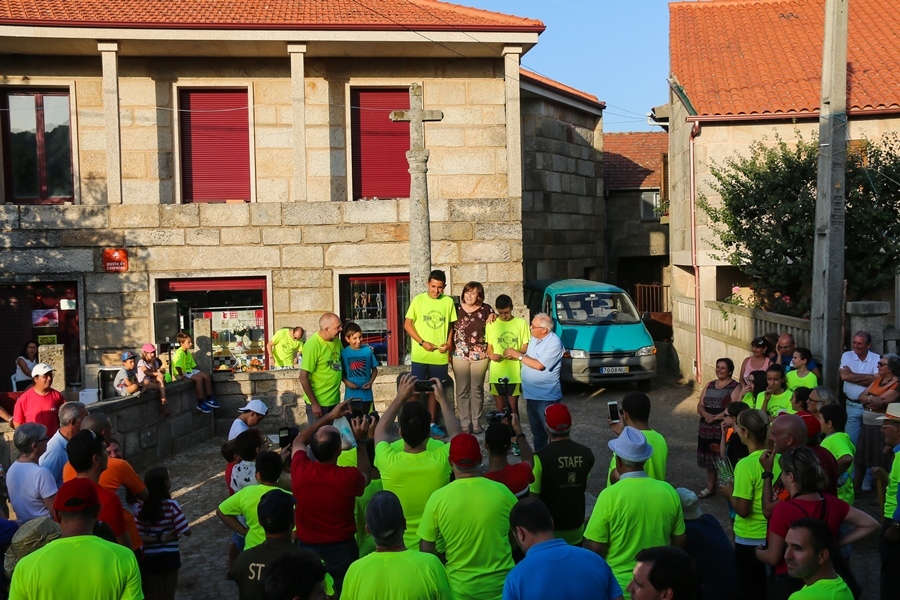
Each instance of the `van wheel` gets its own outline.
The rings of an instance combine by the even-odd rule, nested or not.
[[[650,392],[652,388],[652,379],[644,379],[646,380],[641,380],[637,382],[637,387],[639,391],[644,392]]]

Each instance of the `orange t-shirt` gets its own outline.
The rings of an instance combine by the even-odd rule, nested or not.
[[[126,489],[134,496],[144,491],[146,487],[141,479],[126,460],[109,457],[108,462],[108,468],[99,476],[99,483],[100,487],[114,493],[118,496],[123,508],[123,515],[133,549],[141,548],[143,544],[137,530],[134,515],[125,508],[126,504],[124,498]],[[76,476],[74,468],[67,462],[63,469],[63,482],[68,481]]]

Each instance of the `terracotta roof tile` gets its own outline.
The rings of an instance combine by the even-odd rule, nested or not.
[[[604,187],[608,190],[646,188],[661,188],[662,172],[662,155],[668,153],[668,134],[664,132],[630,132],[628,133],[607,133],[603,135],[604,153]]]
[[[605,103],[601,102],[596,96],[569,86],[554,80],[528,70],[520,68],[520,77],[547,88],[550,88],[556,91],[596,105],[601,108],[605,108]]]
[[[670,69],[699,115],[814,114],[819,109],[824,28],[825,0],[715,0],[702,2],[670,2]],[[900,13],[879,0],[853,0],[849,5],[848,66],[848,111],[900,108]]]
[[[4,0],[0,5],[0,24],[20,24],[107,27],[145,27],[164,28],[198,26],[225,29],[291,28],[306,29],[444,30],[526,31],[539,32],[545,28],[541,21],[431,0],[63,0]]]

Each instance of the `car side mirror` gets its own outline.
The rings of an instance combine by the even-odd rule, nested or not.
[[[647,322],[651,321],[651,313],[648,311],[644,311],[641,316],[641,320],[646,323]]]

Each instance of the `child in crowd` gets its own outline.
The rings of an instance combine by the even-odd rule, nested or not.
[[[165,391],[165,380],[163,372],[161,371],[162,363],[156,354],[156,348],[153,344],[147,343],[142,346],[141,360],[137,363],[137,381],[141,386],[142,393],[148,390],[159,390],[161,401],[160,411],[165,417],[171,414],[168,408]]]
[[[856,448],[848,435],[844,430],[847,422],[847,414],[845,408],[838,404],[829,404],[821,407],[818,415],[822,431],[826,435],[820,445],[831,452],[837,461],[838,473],[838,497],[852,506],[855,498],[854,485],[850,474],[856,452]]]
[[[784,387],[786,382],[785,378],[784,369],[781,365],[775,364],[769,366],[766,371],[767,387],[765,391],[757,395],[754,408],[761,410],[769,416],[770,421],[774,420],[781,412],[794,413],[791,403],[792,393]]]
[[[346,388],[345,395],[345,400],[356,399],[363,400],[363,414],[370,412],[373,402],[372,384],[377,376],[378,362],[371,347],[362,343],[362,329],[356,322],[349,322],[344,327],[344,338],[348,345],[342,349],[341,356],[343,371],[343,382]]]
[[[171,482],[169,473],[165,467],[156,467],[148,471],[144,476],[149,496],[138,509],[136,521],[138,530],[144,544],[144,557],[141,569],[142,573],[142,585],[145,596],[148,600],[174,600],[181,563],[178,540],[180,535],[189,536],[192,532],[178,502],[171,498]]]
[[[122,354],[122,367],[117,374],[114,380],[114,388],[119,396],[127,396],[138,392],[142,387],[138,380],[138,374],[136,366],[136,354],[131,351],[127,351]]]
[[[806,387],[812,389],[818,385],[818,380],[815,374],[809,370],[808,366],[812,360],[812,352],[807,348],[797,348],[793,354],[791,365],[791,370],[787,371],[786,376],[787,389],[793,390],[799,387]]]
[[[211,386],[211,376],[207,373],[203,372],[198,369],[191,350],[193,346],[192,336],[180,331],[176,337],[179,347],[175,352],[172,359],[175,378],[194,381],[197,400],[197,410],[208,414],[213,410],[221,407],[212,395]]]

